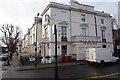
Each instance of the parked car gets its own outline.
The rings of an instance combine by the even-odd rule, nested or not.
[[[8,54],[6,53],[2,54],[4,53],[0,53],[0,60],[2,61],[6,61],[8,58]]]

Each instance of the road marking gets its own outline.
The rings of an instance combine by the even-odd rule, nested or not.
[[[101,75],[102,76],[90,77],[89,79],[101,78],[110,77],[111,76],[120,75],[120,73],[113,73],[113,74]]]

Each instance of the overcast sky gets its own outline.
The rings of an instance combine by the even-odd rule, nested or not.
[[[34,21],[34,17],[38,14],[36,13],[41,13],[45,7],[50,1],[62,3],[68,4],[69,2],[69,0],[0,0],[0,25],[3,24],[13,24],[20,27],[23,31],[24,35],[26,32],[28,27],[29,29],[32,25]],[[114,1],[110,0],[77,0],[78,2],[87,4],[95,6],[95,9],[98,10],[108,12],[112,14],[113,16],[117,17],[117,12],[118,14],[117,9],[118,9],[117,6],[118,6],[117,3],[119,0],[112,0]]]

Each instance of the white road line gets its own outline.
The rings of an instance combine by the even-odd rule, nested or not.
[[[120,73],[113,73],[113,74],[101,75],[102,76],[90,77],[89,79],[101,78],[103,78],[111,76],[120,75]]]

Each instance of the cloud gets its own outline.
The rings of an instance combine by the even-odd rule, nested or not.
[[[32,25],[34,21],[34,17],[38,14],[36,13],[41,13],[47,4],[51,1],[62,3],[64,3],[68,4],[70,0],[0,0],[0,24],[13,24],[17,26],[20,26],[25,34],[27,30],[28,27],[29,29]],[[101,10],[112,13],[113,14],[117,14],[116,11],[117,11],[116,6],[116,4],[112,3],[105,3],[108,2],[113,2],[112,0],[77,0],[78,2],[87,4],[94,5],[95,7],[95,9],[100,10]],[[118,1],[118,0],[114,0],[114,2],[119,2]],[[102,2],[103,3],[98,3],[98,2]]]

